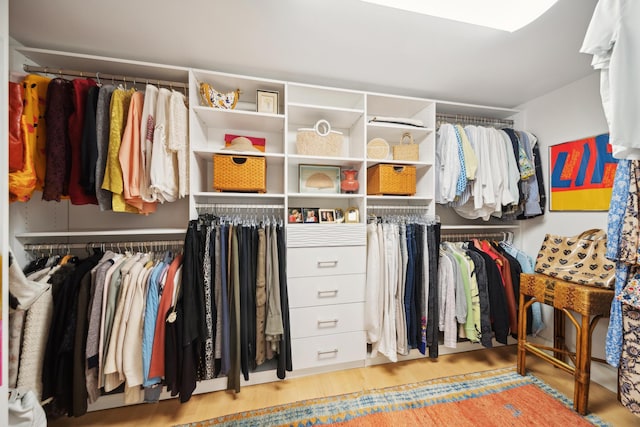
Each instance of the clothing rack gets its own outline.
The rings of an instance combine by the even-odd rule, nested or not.
[[[31,73],[57,74],[60,76],[69,76],[85,78],[95,78],[99,84],[101,80],[105,80],[114,82],[116,81],[126,83],[124,84],[131,83],[135,85],[139,83],[152,84],[159,86],[163,86],[171,88],[177,88],[184,89],[186,97],[187,95],[186,91],[189,87],[188,83],[163,80],[145,78],[141,77],[134,77],[96,72],[88,72],[58,68],[35,66],[24,64],[22,69],[26,72]]]
[[[88,251],[91,249],[98,248],[104,250],[108,249],[113,250],[127,250],[127,249],[144,251],[149,250],[163,250],[171,248],[181,248],[185,245],[183,240],[157,240],[155,241],[142,241],[120,242],[100,242],[78,243],[50,243],[40,244],[30,243],[24,244],[23,249],[30,252],[41,253],[46,252],[50,253],[57,252],[68,252],[72,249],[85,249]]]
[[[452,242],[461,241],[465,241],[473,239],[501,240],[509,241],[509,242],[513,240],[513,233],[509,231],[502,232],[474,233],[449,233],[441,234],[441,241],[447,241]]]
[[[284,209],[284,205],[264,204],[205,204],[197,204],[196,209],[200,209],[217,210],[223,212],[232,212],[236,210],[273,210]]]
[[[514,125],[514,120],[508,119],[502,119],[478,116],[452,114],[436,113],[436,117],[437,127],[444,123],[467,125],[472,125],[487,126],[499,128],[512,128]]]

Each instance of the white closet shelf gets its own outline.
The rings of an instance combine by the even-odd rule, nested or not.
[[[110,230],[95,230],[73,231],[34,232],[17,233],[15,237],[19,240],[25,243],[37,241],[42,241],[46,239],[67,239],[80,238],[84,239],[91,238],[112,238],[133,237],[139,239],[141,237],[148,238],[152,237],[156,238],[183,237],[187,230],[180,228],[151,228],[149,229],[132,229]]]
[[[325,157],[317,156],[297,155],[293,154],[288,156],[289,165],[311,164],[314,165],[341,166],[356,166],[360,164],[365,160],[361,157]]]
[[[240,110],[232,110],[218,109],[210,107],[194,106],[192,108],[196,116],[202,123],[204,127],[211,128],[238,129],[262,132],[282,132],[284,128],[284,115]]]
[[[370,195],[366,198],[374,203],[381,201],[399,201],[399,200],[407,202],[430,202],[432,199],[432,197],[424,196],[404,196],[384,195],[380,196],[374,195]]]
[[[212,155],[216,154],[220,154],[240,156],[250,156],[263,157],[275,159],[283,160],[285,156],[283,153],[257,152],[249,152],[235,151],[219,149],[199,149],[193,151],[197,156],[206,160],[212,161]]]
[[[324,193],[317,194],[319,193],[288,193],[288,197],[293,198],[315,198],[348,199],[362,199],[366,196],[363,194],[356,194],[358,193],[351,194],[347,194],[339,193],[341,194],[330,193],[322,194]]]
[[[416,168],[427,168],[433,166],[432,162],[422,161],[416,161],[394,160],[387,159],[383,160],[376,160],[369,159],[367,162],[367,167],[373,166],[377,164],[405,165],[416,166]]]
[[[232,201],[235,199],[242,199],[249,202],[253,199],[260,199],[260,203],[265,203],[269,200],[279,203],[282,203],[285,195],[281,193],[247,193],[225,192],[194,192],[192,195],[198,203],[199,202],[206,201],[207,199],[216,201],[222,203],[229,203],[225,199]]]
[[[299,125],[296,127],[312,127],[319,119],[325,119],[331,124],[332,128],[339,129],[350,129],[364,114],[364,109],[355,109],[316,105],[297,103],[289,103],[288,107],[289,123]]]
[[[428,127],[419,127],[394,123],[376,122],[367,122],[367,131],[369,140],[376,136],[384,139],[391,143],[399,143],[403,132],[409,132],[416,138],[420,139],[420,137],[425,136],[433,132],[435,129]]]
[[[516,230],[520,228],[519,224],[492,225],[487,225],[478,223],[480,224],[458,225],[442,225],[441,229],[444,230]]]

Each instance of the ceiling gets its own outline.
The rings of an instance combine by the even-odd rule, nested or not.
[[[11,37],[25,46],[160,63],[323,85],[513,108],[592,73],[589,56],[578,52],[597,0],[561,0],[536,21],[514,34],[427,16],[412,14],[355,0],[194,0],[183,2],[148,0],[113,1],[79,0],[49,1],[39,0],[9,0],[9,32]]]

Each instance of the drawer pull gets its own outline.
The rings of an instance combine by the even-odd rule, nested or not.
[[[336,348],[332,350],[326,350],[324,351],[320,350],[317,352],[318,356],[328,355],[333,354],[337,355],[338,351],[338,349]]]
[[[338,261],[339,260],[334,260],[332,261],[318,261],[317,263],[317,267],[320,268],[326,268],[337,267]]]
[[[337,296],[338,292],[338,289],[333,289],[335,290],[319,290],[317,293],[318,297],[320,298],[333,297]]]
[[[338,320],[340,319],[333,319],[329,320],[318,320],[317,323],[318,327],[320,328],[332,326],[334,327],[337,326]]]

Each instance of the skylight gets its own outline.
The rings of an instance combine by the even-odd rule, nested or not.
[[[366,2],[452,20],[478,25],[509,32],[514,32],[534,21],[554,5],[558,0],[361,0]]]

